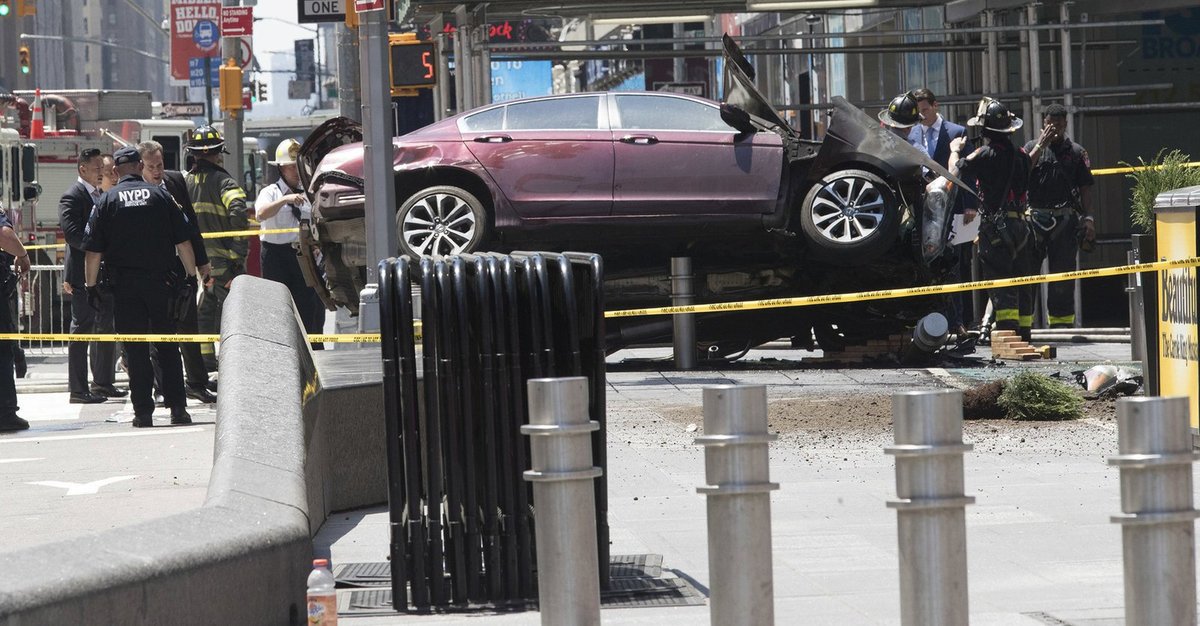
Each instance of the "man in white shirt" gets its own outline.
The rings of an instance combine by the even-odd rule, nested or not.
[[[260,234],[262,278],[284,283],[288,288],[308,334],[318,334],[322,332],[325,314],[325,309],[315,291],[306,284],[299,262],[298,254],[300,221],[311,219],[311,205],[301,190],[296,162],[301,146],[295,139],[286,139],[276,149],[275,160],[269,163],[279,168],[280,179],[260,191],[255,203],[255,215],[263,230],[288,229],[292,231],[284,234]],[[321,349],[322,344],[312,343],[313,349]]]

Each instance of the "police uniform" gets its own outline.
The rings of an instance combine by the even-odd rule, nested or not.
[[[102,196],[90,216],[84,238],[84,250],[102,253],[114,298],[114,322],[117,333],[130,334],[150,333],[173,334],[176,330],[176,320],[168,313],[170,303],[177,295],[185,278],[176,274],[176,244],[189,241],[190,227],[183,212],[166,190],[135,175],[125,175],[116,186]],[[153,374],[149,357],[149,343],[131,342],[126,345],[132,404],[135,412],[135,426],[148,426],[154,407],[152,394]],[[163,402],[172,409],[172,423],[189,423],[181,417],[186,415],[183,376],[178,344],[173,342],[154,342],[163,374]]]
[[[1036,263],[1048,257],[1050,273],[1074,271],[1077,246],[1076,233],[1080,226],[1080,217],[1078,211],[1082,209],[1079,188],[1091,186],[1094,182],[1087,153],[1083,147],[1065,137],[1061,141],[1044,146],[1033,166],[1029,189],[1029,217],[1037,242]],[[1048,284],[1047,319],[1051,327],[1073,327],[1075,322],[1074,305],[1074,284],[1070,281],[1059,281]],[[1036,145],[1034,140],[1025,145],[1025,151],[1032,153]]]
[[[17,347],[15,340],[0,341],[0,432],[28,429],[28,423],[18,417],[16,413],[19,409],[15,384],[14,361],[14,351]],[[12,255],[6,252],[0,251],[0,297],[7,303],[8,299],[14,296],[17,288],[18,277],[11,269],[14,259]],[[0,332],[17,332],[17,327],[12,308],[6,305],[0,307]],[[0,229],[13,227],[5,210],[0,208]]]
[[[234,178],[222,167],[202,158],[197,158],[194,165],[186,176],[187,187],[201,233],[244,230],[249,227],[245,192]],[[222,306],[229,293],[228,284],[238,275],[245,273],[248,243],[245,237],[205,238],[205,247],[211,266],[212,288],[206,290],[198,312],[199,332],[213,334],[219,333]],[[224,139],[212,126],[202,126],[192,131],[187,148],[192,154],[201,154],[224,150]],[[207,368],[214,371],[217,365],[215,349],[211,343],[201,344],[201,351]]]
[[[1027,198],[1030,164],[1028,155],[1013,144],[1007,134],[1021,127],[1019,118],[1012,117],[1004,106],[988,97],[980,105],[980,114],[967,123],[983,127],[990,142],[956,163],[959,177],[974,179],[981,199],[980,214],[981,223],[977,243],[983,279],[1009,278],[1034,273],[1033,251],[1034,243],[1024,214]],[[1001,330],[1018,330],[1026,336],[1032,324],[1033,294],[1031,287],[1022,286],[988,290],[995,313],[995,328]],[[1000,106],[988,115],[989,124],[995,122],[994,126],[984,125],[985,110],[994,105]],[[1005,129],[1000,127],[999,119],[1011,120]]]

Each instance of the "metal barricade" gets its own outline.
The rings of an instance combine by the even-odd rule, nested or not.
[[[64,333],[69,331],[71,318],[70,296],[63,292],[64,265],[32,265],[29,273],[22,277],[15,302],[8,305],[17,307],[18,332],[37,333]],[[65,355],[67,350],[66,341],[20,340],[17,345],[25,352],[36,355]]]
[[[380,301],[388,462],[393,606],[398,610],[486,604],[522,608],[537,599],[536,500],[522,473],[530,467],[529,441],[519,432],[527,417],[527,379],[581,376],[588,379],[588,413],[600,429],[590,437],[595,466],[605,467],[604,418],[604,334],[601,260],[596,254],[516,252],[509,256],[490,253],[415,260],[405,257],[381,262]],[[609,561],[606,486],[602,475],[594,489],[600,585],[606,587]],[[418,297],[422,324],[419,348],[412,331]]]

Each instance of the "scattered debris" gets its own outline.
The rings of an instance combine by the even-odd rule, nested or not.
[[[1136,372],[1127,368],[1113,365],[1098,365],[1085,370],[1072,372],[1077,383],[1088,392],[1093,393],[1098,397],[1115,397],[1119,395],[1132,395],[1138,392],[1141,388],[1143,377]]]
[[[698,430],[698,427],[696,423],[689,423],[686,427],[686,431],[689,432],[694,432]]]
[[[1054,420],[1077,419],[1083,416],[1083,398],[1069,386],[1044,374],[1028,371],[1023,371],[1016,374],[1005,383],[1005,387],[998,400],[998,404],[1005,410],[1008,416],[1014,419],[1035,420]]]
[[[1052,358],[1056,356],[1056,350],[1050,346],[1045,346],[1038,348],[1031,346],[1028,342],[1021,340],[1016,331],[1006,330],[996,330],[991,333],[991,345],[993,355],[997,358],[1016,360],[1035,360]]]
[[[1000,406],[998,401],[1005,386],[1005,381],[1001,379],[971,387],[963,392],[963,419],[997,419],[1005,417],[1005,410]]]

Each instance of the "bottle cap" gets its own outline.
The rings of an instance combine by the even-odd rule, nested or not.
[[[317,568],[329,568],[329,559],[319,558],[321,559],[313,559],[313,566]]]

